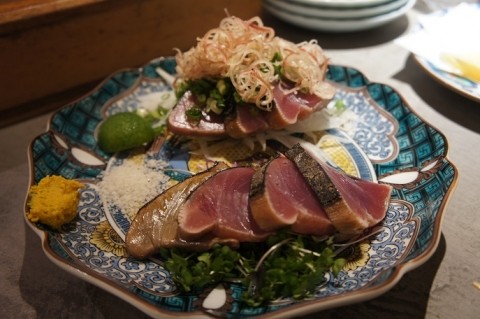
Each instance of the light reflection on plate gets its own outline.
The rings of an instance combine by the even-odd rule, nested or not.
[[[371,125],[372,132],[390,132],[395,138],[379,139],[365,148],[353,138],[363,153],[371,154],[370,146],[394,150],[371,166],[379,180],[385,179],[394,185],[391,204],[381,233],[359,246],[363,257],[352,261],[337,280],[329,277],[327,283],[318,288],[313,298],[300,303],[286,299],[282,303],[253,308],[242,305],[238,300],[244,287],[233,283],[226,288],[230,297],[231,307],[226,310],[229,315],[239,317],[260,316],[293,316],[297,314],[325,309],[374,297],[392,287],[401,277],[404,272],[412,269],[426,261],[436,249],[440,236],[440,225],[446,203],[456,184],[457,171],[446,157],[448,149],[444,136],[417,116],[391,87],[370,81],[356,69],[331,65],[327,77],[339,86],[341,92],[363,92],[365,99],[359,99],[367,107],[373,107],[369,116],[376,119]],[[174,61],[170,59],[157,59],[138,69],[125,70],[112,75],[86,96],[61,109],[52,116],[49,126],[49,131],[37,137],[30,145],[29,158],[31,173],[30,184],[35,184],[46,175],[57,174],[87,182],[88,187],[82,191],[78,218],[57,232],[26,221],[40,237],[47,256],[63,269],[118,296],[153,317],[209,316],[200,312],[200,304],[196,301],[202,294],[178,295],[170,277],[157,260],[140,261],[127,257],[120,234],[120,222],[115,232],[111,226],[101,199],[96,184],[111,157],[98,148],[95,139],[95,129],[102,119],[107,106],[121,105],[120,100],[132,98],[144,83],[163,86],[155,69],[160,66],[170,72],[174,70]],[[395,130],[385,130],[383,111],[394,120]],[[86,161],[72,155],[71,149],[81,149]],[[358,171],[362,172],[360,161],[349,150]],[[93,158],[104,165],[91,165]],[[181,155],[175,161],[182,162]],[[397,144],[392,149],[392,140]]]

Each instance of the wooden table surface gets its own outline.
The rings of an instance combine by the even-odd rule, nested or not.
[[[7,125],[34,115],[45,113],[66,104],[72,97],[77,97],[92,88],[106,76],[120,69],[128,67],[137,67],[158,56],[173,55],[175,48],[186,50],[193,46],[197,36],[204,33],[226,16],[225,9],[242,18],[248,18],[259,13],[261,9],[261,0],[205,0],[200,7],[197,0],[160,1],[156,0],[21,0],[0,2],[0,127]]]

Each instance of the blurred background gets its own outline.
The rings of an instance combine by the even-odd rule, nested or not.
[[[216,25],[225,15],[226,7],[232,15],[247,18],[261,14],[261,0],[212,0],[204,1],[188,0],[163,1],[145,0],[0,0],[0,127],[55,109],[95,87],[104,78],[117,70],[127,67],[138,67],[156,57],[174,54],[173,48],[184,50],[194,45],[196,37]]]

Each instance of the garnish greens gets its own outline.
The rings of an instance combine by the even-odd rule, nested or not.
[[[273,57],[271,61],[273,65],[275,70],[274,74],[280,76],[283,74],[282,66],[281,65],[282,57],[280,53],[278,52],[276,52]]]
[[[174,93],[170,91],[162,92],[160,98],[153,101],[148,100],[143,102],[148,105],[148,107],[143,107],[141,103],[139,108],[132,112],[136,113],[147,121],[153,129],[156,136],[162,135],[166,130],[166,125],[167,119],[172,109],[176,104],[177,100]],[[156,103],[153,105],[149,105],[151,103]]]
[[[231,112],[237,103],[241,101],[240,97],[236,92],[231,82],[228,78],[217,79],[219,80],[203,78],[203,79],[187,81],[177,81],[175,90],[177,98],[180,98],[187,91],[191,91],[195,98],[195,106],[187,110],[186,113],[188,120],[195,121],[200,120],[202,115],[198,118],[199,111],[210,112],[217,114],[227,114]],[[194,109],[195,116],[192,117],[192,109]]]
[[[258,306],[272,300],[289,297],[296,299],[302,299],[312,295],[316,287],[324,281],[326,271],[332,271],[336,277],[345,264],[345,259],[337,257],[333,252],[331,240],[319,240],[313,237],[296,235],[285,232],[281,232],[271,236],[263,243],[243,243],[238,250],[234,250],[227,246],[217,244],[210,250],[206,252],[196,252],[186,251],[178,248],[170,249],[162,248],[160,254],[165,261],[165,266],[172,274],[173,280],[180,289],[186,292],[198,289],[202,289],[209,285],[214,285],[222,281],[239,280],[248,288],[242,296],[242,300],[249,305]],[[283,241],[287,242],[268,254],[260,266],[255,270],[258,262],[269,248]]]
[[[346,108],[345,101],[342,99],[337,99],[339,100],[336,100],[334,105],[336,113],[342,113]]]
[[[202,118],[202,111],[206,113],[210,112],[226,115],[230,113],[238,103],[242,101],[241,97],[236,91],[234,86],[229,78],[222,78],[218,79],[208,78],[203,78],[195,80],[178,80],[175,84],[175,93],[178,100],[188,91],[191,91],[195,98],[195,106],[185,111],[188,121],[197,122]],[[283,72],[281,64],[282,58],[280,53],[276,51],[271,60],[274,70],[274,74],[281,77]],[[263,69],[260,65],[260,71],[266,73],[269,69]]]
[[[192,122],[199,122],[202,117],[202,113],[201,109],[195,106],[196,107],[191,107],[191,108],[185,111],[186,115],[188,120]]]

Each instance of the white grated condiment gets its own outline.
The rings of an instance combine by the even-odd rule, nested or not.
[[[117,206],[132,219],[143,205],[167,188],[167,183],[170,178],[163,173],[162,169],[166,167],[167,163],[154,159],[145,159],[145,155],[141,154],[125,159],[121,165],[112,165],[104,172],[102,180],[98,184],[100,195],[103,201]]]

